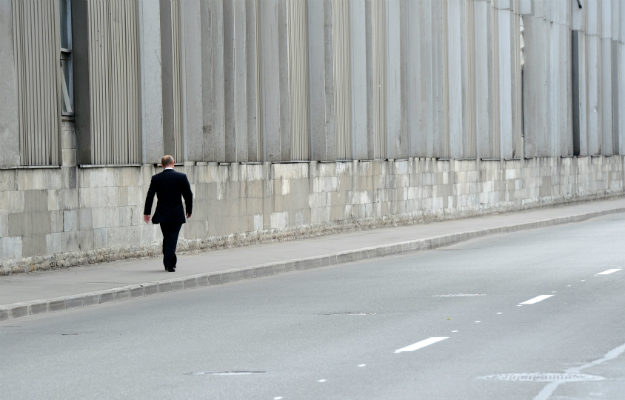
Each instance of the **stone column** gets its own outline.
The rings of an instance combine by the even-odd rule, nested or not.
[[[585,6],[587,14],[587,57],[588,79],[588,115],[589,155],[598,155],[602,153],[602,130],[601,107],[601,82],[600,78],[601,70],[600,18],[599,6],[599,2],[586,2]]]
[[[601,91],[602,113],[601,111],[603,144],[602,149],[602,155],[610,155],[614,154],[612,124],[613,99],[612,94],[613,89],[612,80],[612,51],[611,26],[612,0],[603,0],[601,3],[601,28],[600,32],[601,50]]]
[[[307,0],[286,0],[285,7],[288,63],[288,85],[289,123],[287,128],[290,133],[290,160],[306,160],[310,159],[309,150],[309,120],[308,53]]]
[[[372,84],[371,90],[372,108],[372,151],[374,159],[383,159],[387,158],[387,103],[387,60],[388,56],[387,49],[387,15],[386,2],[382,0],[372,0],[369,14],[371,19],[371,68],[372,76],[371,80]]]
[[[587,73],[586,20],[586,14],[585,10],[574,5],[572,9],[572,18],[573,42],[572,46],[574,50],[572,54],[573,74],[573,102],[573,129],[578,138],[579,142],[575,144],[579,151],[579,155],[586,156],[589,154],[588,133],[588,108]]]
[[[0,53],[4,55],[0,59],[0,69],[2,72],[2,78],[0,81],[0,144],[0,167],[16,166],[20,165],[19,133],[18,116],[17,75],[15,69],[15,62],[13,49],[14,45],[14,36],[12,18],[13,13],[12,10],[11,0],[0,0]]]
[[[202,17],[201,32],[203,39],[201,45],[202,91],[202,109],[203,131],[206,161],[225,161],[225,100],[224,77],[224,38],[223,15],[223,0],[201,0],[201,13]]]
[[[430,19],[430,14],[425,12],[427,2],[417,2],[409,1],[402,4],[401,20],[402,36],[402,82],[403,119],[402,128],[407,132],[410,156],[422,156],[426,149],[426,131],[425,127],[427,104],[424,94],[429,74],[424,68],[423,57],[424,43],[428,42],[424,31],[425,21]]]
[[[385,68],[386,72],[386,133],[386,157],[391,158],[404,158],[408,157],[408,143],[406,132],[402,132],[402,98],[401,75],[401,9],[399,0],[386,0],[386,19],[385,23],[386,33],[386,64]]]
[[[247,54],[247,17],[245,0],[224,1],[223,10],[224,44],[224,69],[225,109],[225,143],[226,161],[248,161],[248,109],[247,80],[248,75]]]
[[[308,32],[309,42],[308,46],[309,78],[309,125],[311,140],[310,147],[312,160],[328,160],[328,147],[326,131],[326,103],[328,100],[326,97],[326,58],[325,54],[326,42],[332,38],[326,38],[324,26],[325,26],[325,18],[324,14],[325,6],[325,1],[319,0],[312,0],[307,3],[308,25]]]
[[[449,69],[448,56],[448,21],[447,2],[443,1],[431,0],[432,36],[432,71],[431,80],[433,85],[432,92],[434,108],[432,113],[433,123],[433,130],[434,147],[432,153],[434,157],[447,158],[450,156],[450,146],[449,137],[450,127],[449,112],[448,67]]]
[[[351,104],[352,108],[351,112],[352,146],[352,153],[353,159],[367,159],[367,86],[366,27],[366,9],[365,2],[361,0],[350,0],[349,7],[351,67]]]
[[[513,156],[512,101],[512,62],[513,58],[511,41],[513,36],[511,31],[512,27],[512,14],[509,8],[509,4],[505,5],[499,3],[505,7],[496,9],[497,29],[494,33],[498,39],[497,55],[498,73],[498,82],[499,92],[498,96],[499,104],[499,113],[500,151],[500,157],[504,159],[511,159]]]
[[[475,123],[475,127],[477,146],[477,158],[493,158],[491,145],[493,130],[491,130],[490,121],[491,116],[489,92],[491,74],[492,74],[491,64],[489,58],[489,39],[493,32],[489,30],[489,4],[485,1],[476,1],[474,7],[475,22],[474,27],[475,31],[474,35],[475,47],[474,59],[475,63]]]
[[[461,0],[449,0],[447,13],[448,21],[447,29],[448,37],[448,46],[447,50],[448,62],[448,72],[447,76],[449,95],[449,134],[450,156],[457,159],[463,159],[463,63],[463,54],[464,38],[462,12],[463,5]]]
[[[280,85],[280,61],[278,18],[278,0],[260,0],[259,5],[260,29],[259,36],[260,90],[260,98],[262,114],[261,126],[262,131],[264,160],[269,161],[281,161],[281,152]]]
[[[619,154],[625,154],[625,4],[620,3],[619,18],[620,22],[617,46],[618,62],[618,68],[616,69],[618,72],[618,113],[617,111],[618,119],[619,141]]]
[[[162,90],[161,47],[160,13],[159,0],[138,0],[139,27],[140,71],[141,83],[141,109],[142,117],[141,121],[142,137],[142,163],[158,163],[163,153],[163,125]]]
[[[260,136],[260,123],[262,117],[259,105],[259,85],[258,78],[259,74],[258,33],[258,0],[246,0],[246,49],[247,71],[246,87],[247,101],[247,125],[248,131],[247,135],[248,153],[248,161],[256,162],[262,160],[262,140]]]
[[[180,2],[181,29],[182,85],[182,117],[184,137],[185,161],[206,161],[205,159],[202,110],[203,112],[202,97],[202,52],[201,7],[200,0],[185,0]]]

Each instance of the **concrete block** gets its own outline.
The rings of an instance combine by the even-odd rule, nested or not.
[[[65,167],[74,166],[78,165],[77,164],[76,157],[76,150],[72,148],[73,149],[62,149],[61,160],[61,165]]]
[[[16,174],[17,190],[29,190],[40,189],[44,187],[45,181],[44,170],[26,169],[22,170],[17,170]]]
[[[108,228],[96,228],[93,230],[94,236],[94,247],[95,249],[107,247],[108,243]]]
[[[22,256],[26,257],[35,256],[42,256],[46,254],[47,246],[46,235],[41,233],[37,234],[32,234],[28,236],[22,238]]]
[[[128,187],[124,186],[119,186],[117,192],[117,200],[116,204],[120,206],[127,206],[128,204]]]
[[[9,213],[20,213],[24,211],[24,204],[25,206],[24,197],[25,191],[0,191],[0,210]]]
[[[59,233],[64,231],[64,212],[62,211],[51,211],[50,214],[50,232],[53,233]]]
[[[48,211],[48,191],[44,190],[28,190],[24,192],[24,210],[29,212],[40,211]]]
[[[29,315],[29,305],[25,303],[19,303],[19,305],[17,304],[13,304],[10,310],[11,317],[14,318],[18,318]]]
[[[66,251],[63,245],[63,233],[52,233],[47,235],[46,236],[46,255],[50,255]]]
[[[63,212],[63,229],[65,232],[74,231],[78,230],[78,211],[76,210],[69,210]]]
[[[8,214],[2,213],[0,213],[0,237],[7,237],[8,235]]]
[[[32,219],[31,215],[28,213],[20,213],[16,214],[8,214],[8,236],[23,236],[27,235],[31,233]]]
[[[16,177],[16,170],[0,170],[0,193],[7,191],[12,191],[17,190]]]
[[[135,220],[133,219],[135,208],[131,207],[117,207],[118,219],[118,226],[130,226],[135,225]],[[142,211],[137,211],[141,214],[142,214]]]
[[[40,302],[31,303],[29,306],[29,313],[30,315],[34,315],[48,312],[49,310],[49,303],[44,300]]]
[[[22,237],[0,237],[0,260],[20,259],[22,256]]]
[[[92,210],[89,208],[82,208],[78,210],[78,229],[82,231],[92,229],[93,225],[92,220]]]

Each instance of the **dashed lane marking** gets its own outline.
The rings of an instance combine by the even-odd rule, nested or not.
[[[551,297],[553,297],[553,295],[541,295],[537,296],[524,302],[520,303],[520,305],[532,305],[543,301]]]
[[[595,274],[598,275],[609,275],[617,272],[623,270],[619,268],[615,268],[613,269],[609,269],[602,272]]]
[[[404,352],[410,352],[418,350],[431,345],[445,340],[450,337],[431,337],[405,347],[399,349],[394,352],[396,354]]]

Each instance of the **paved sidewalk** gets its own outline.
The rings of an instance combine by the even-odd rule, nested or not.
[[[431,223],[337,234],[304,240],[272,243],[179,256],[177,273],[165,272],[158,258],[136,259],[77,267],[63,270],[0,276],[0,321],[35,314],[69,309],[175,290],[220,284],[241,280],[377,257],[439,247],[494,233],[502,233],[572,222],[608,214],[625,212],[625,197],[516,212]]]

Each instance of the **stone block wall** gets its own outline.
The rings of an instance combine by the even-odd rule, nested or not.
[[[413,158],[404,160],[280,163],[188,163],[176,168],[188,175],[194,194],[194,214],[181,231],[179,250],[188,250],[248,244],[264,240],[283,240],[345,230],[477,215],[623,194],[625,181],[622,156],[575,158],[538,158],[525,160],[495,161],[472,160],[466,161]],[[40,169],[0,169],[0,274],[63,267],[123,258],[160,254],[161,235],[157,226],[142,221],[144,199],[151,176],[158,171],[153,165],[131,167],[67,167]]]

